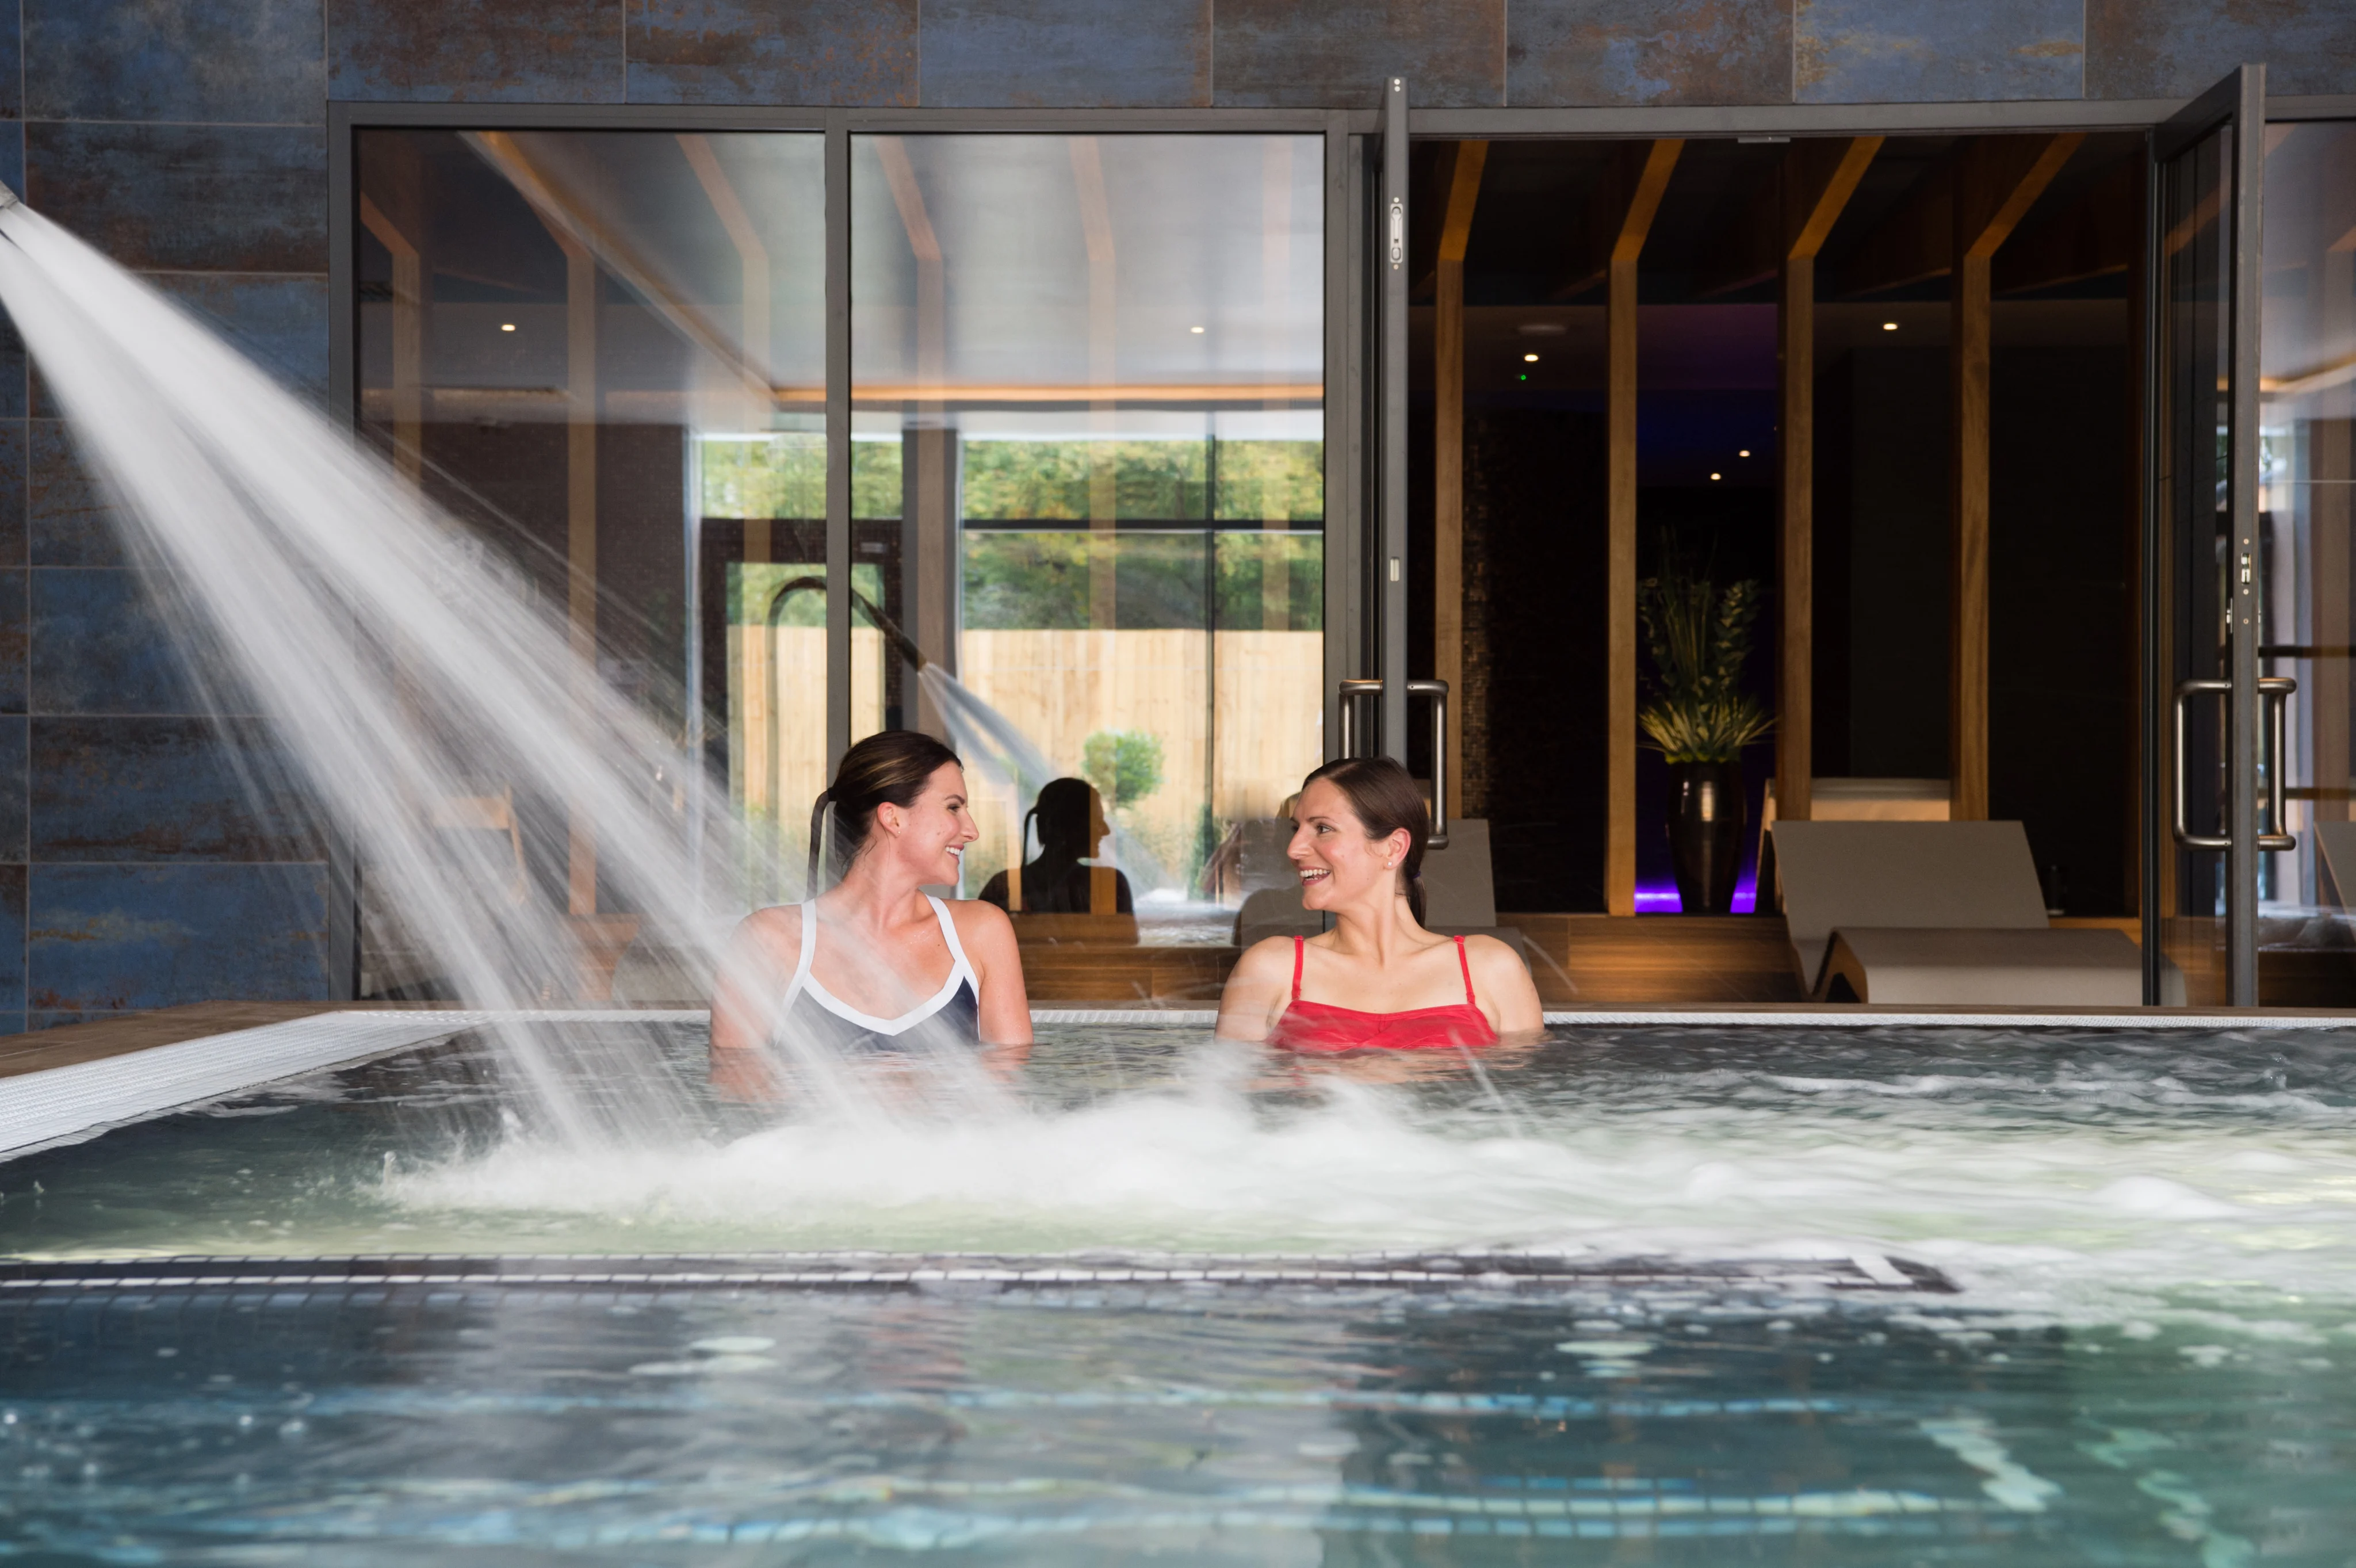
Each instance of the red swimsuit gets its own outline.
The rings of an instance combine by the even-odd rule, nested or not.
[[[1465,1002],[1391,1013],[1373,1013],[1301,1000],[1301,990],[1306,941],[1295,937],[1295,964],[1290,1002],[1269,1035],[1269,1045],[1302,1054],[1324,1054],[1360,1050],[1404,1050],[1486,1047],[1496,1043],[1495,1032],[1476,1004],[1462,936],[1454,938],[1466,990]]]

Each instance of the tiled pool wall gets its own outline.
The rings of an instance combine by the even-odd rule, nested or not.
[[[1994,8],[1933,0],[1438,0],[1409,7],[1376,0],[996,0],[925,6],[916,0],[719,0],[703,5],[585,5],[571,0],[0,0],[0,176],[39,208],[223,326],[291,385],[325,398],[329,334],[327,108],[330,100],[514,103],[784,106],[1368,107],[1387,74],[1408,72],[1414,102],[1428,106],[1639,106],[2160,98],[2190,94],[2243,60],[2266,59],[2276,94],[2356,91],[2356,14],[2340,0],[2279,0],[2261,12],[2199,0],[2025,0]],[[240,752],[272,745],[260,725],[212,725],[176,673],[162,635],[13,333],[0,330],[0,1033],[210,998],[316,1000],[344,993],[320,836],[303,822],[256,819],[235,788]]]

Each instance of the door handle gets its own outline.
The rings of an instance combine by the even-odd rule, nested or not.
[[[2256,843],[2261,851],[2289,851],[2297,848],[2297,835],[2285,831],[2286,811],[2286,715],[2288,699],[2298,689],[2295,677],[2262,677],[2256,682],[2263,715],[2269,721],[2265,727],[2270,742],[2267,762],[2268,782],[2268,825],[2274,832],[2259,833]]]
[[[1405,683],[1408,697],[1430,697],[1432,704],[1432,754],[1435,760],[1430,812],[1432,829],[1426,841],[1427,849],[1443,849],[1449,845],[1446,782],[1448,682],[1434,679],[1410,679]],[[1381,696],[1386,683],[1379,678],[1345,679],[1339,682],[1340,754],[1345,757],[1358,756],[1355,715],[1360,702]]]
[[[2184,772],[2186,747],[2186,713],[2189,701],[2193,695],[2217,694],[2230,702],[2232,682],[2218,680],[2188,680],[2179,682],[2173,697],[2173,728],[2174,748],[2171,827],[2174,840],[2184,847],[2205,850],[2230,850],[2233,845],[2230,836],[2192,834],[2186,823],[2186,782]]]
[[[2259,832],[2255,843],[2262,852],[2284,852],[2297,848],[2297,834],[2282,831],[2286,814],[2286,701],[2297,690],[2295,677],[2261,677],[2257,682],[2268,760],[2268,826],[2275,831]],[[2173,731],[2174,746],[2171,828],[2175,841],[2188,849],[2229,850],[2234,846],[2231,835],[2201,835],[2190,832],[2185,820],[2186,783],[2184,775],[2186,714],[2189,700],[2195,695],[2219,695],[2231,704],[2232,682],[2207,679],[2179,682],[2173,698]]]

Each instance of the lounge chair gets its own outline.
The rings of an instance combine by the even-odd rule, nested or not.
[[[1794,964],[1813,1000],[1925,1005],[2051,1006],[2138,1006],[2143,1001],[2143,955],[2133,939],[2115,929],[2056,929],[2051,926],[2024,831],[2016,822],[1777,822],[1773,834]]]

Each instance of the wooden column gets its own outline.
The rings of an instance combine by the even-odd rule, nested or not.
[[[1614,915],[1633,915],[1635,908],[1637,621],[1635,596],[1637,538],[1638,261],[1684,143],[1677,138],[1653,141],[1633,177],[1621,184],[1628,196],[1607,259],[1607,802],[1605,886],[1607,911]]]
[[[1483,140],[1458,143],[1435,272],[1435,349],[1434,674],[1448,685],[1453,714],[1462,714],[1463,666],[1463,263],[1488,145]],[[1448,757],[1434,761],[1445,768],[1446,797],[1454,811],[1463,800],[1462,724],[1451,723],[1447,739]]]
[[[943,391],[946,378],[946,290],[944,256],[903,139],[879,135],[873,145],[916,263],[916,399],[904,413],[902,623],[926,656],[955,671],[949,595],[953,548],[956,432],[948,427]],[[944,718],[923,698],[914,671],[903,669],[903,725],[941,736],[947,733]]]
[[[1986,820],[1988,814],[1987,778],[1988,494],[1988,413],[1991,310],[1988,260],[1960,254],[1951,278],[1950,367],[1951,371],[1950,752],[1950,820]]]
[[[1873,136],[1803,144],[1785,157],[1779,177],[1778,297],[1779,615],[1776,810],[1781,819],[1806,821],[1812,812],[1814,387],[1815,260],[1883,140]]]
[[[675,138],[740,258],[739,350],[745,364],[758,368],[766,381],[774,381],[771,367],[771,265],[766,243],[713,150],[707,135],[683,133]],[[772,559],[770,519],[745,519],[744,561],[763,564]],[[770,410],[765,398],[745,428],[766,429]],[[765,664],[771,650],[764,649]]]
[[[1088,496],[1091,539],[1089,556],[1089,626],[1098,632],[1116,627],[1117,501],[1116,403],[1110,394],[1117,378],[1117,274],[1115,247],[1098,139],[1082,134],[1069,139],[1069,153],[1088,265],[1088,357],[1091,391]]]
[[[1778,320],[1779,629],[1775,792],[1777,816],[1783,821],[1807,821],[1812,813],[1813,757],[1813,513],[1815,257],[1786,256],[1780,268]]]
[[[2066,134],[1977,138],[1964,150],[1954,178],[1953,262],[1950,281],[1951,437],[1950,815],[1952,820],[1986,820],[1988,815],[1988,441],[1992,258],[2083,139],[2083,133]]]
[[[1262,142],[1262,295],[1264,319],[1273,323],[1291,318],[1291,232],[1293,218],[1293,142],[1289,137],[1269,136]],[[1283,486],[1264,486],[1260,517],[1269,536],[1261,542],[1261,629],[1272,631],[1290,628],[1290,588],[1288,547],[1293,499]],[[1283,391],[1290,377],[1272,357],[1264,374],[1269,393],[1261,406],[1272,413],[1290,406]],[[1220,500],[1215,494],[1206,498],[1206,512],[1216,520]],[[1274,801],[1266,806],[1248,805],[1242,810],[1273,811]]]
[[[421,227],[414,222],[398,223],[365,193],[358,200],[362,225],[389,250],[391,257],[391,354],[393,461],[397,473],[412,486],[423,483],[423,343],[425,311],[424,269],[419,246],[411,236]]]
[[[584,705],[597,680],[597,327],[598,267],[586,247],[560,235],[566,261],[568,417],[567,467],[568,619],[575,680]],[[594,822],[585,803],[575,800],[569,810],[568,912],[578,917],[597,913],[597,854]]]

